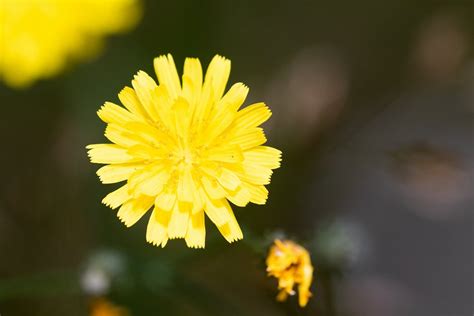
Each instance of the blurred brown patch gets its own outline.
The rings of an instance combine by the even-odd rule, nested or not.
[[[393,164],[392,163],[394,173],[401,182],[404,194],[410,201],[419,205],[418,209],[420,214],[432,218],[443,218],[452,214],[450,206],[464,200],[468,195],[468,172],[458,156],[447,150],[438,148],[426,143],[421,142],[404,147],[392,152]]]
[[[439,14],[434,15],[423,24],[418,32],[414,50],[414,62],[419,76],[423,79],[431,81],[444,81],[452,79],[466,61],[469,48],[469,36],[463,27],[459,18],[455,15],[444,12]]]

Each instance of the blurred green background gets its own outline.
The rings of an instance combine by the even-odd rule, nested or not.
[[[131,315],[189,315],[454,316],[473,315],[472,271],[474,62],[472,57],[473,1],[150,1],[144,1],[143,18],[131,32],[110,37],[102,54],[91,61],[74,65],[55,79],[40,81],[28,89],[14,90],[0,84],[0,128],[2,179],[0,186],[0,312],[1,316],[87,315],[92,297],[103,296],[128,310]],[[251,87],[247,104],[264,100],[275,114],[265,126],[270,145],[283,150],[283,165],[273,175],[268,203],[264,206],[233,207],[244,230],[244,241],[229,245],[208,220],[206,250],[187,249],[183,240],[171,241],[164,250],[145,243],[146,219],[127,230],[112,211],[99,202],[113,187],[100,184],[95,173],[97,167],[88,162],[85,145],[105,141],[102,122],[94,114],[104,101],[118,102],[117,94],[140,69],[152,74],[152,58],[172,52],[180,72],[185,57],[198,57],[205,66],[216,52],[232,60],[231,83],[241,81]],[[306,309],[299,308],[294,297],[283,303],[276,302],[276,281],[266,277],[264,262],[266,250],[275,236],[286,236],[304,244],[311,253],[315,268],[314,295]]]

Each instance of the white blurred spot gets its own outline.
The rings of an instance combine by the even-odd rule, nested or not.
[[[106,294],[109,290],[111,282],[109,275],[100,269],[91,268],[86,270],[83,274],[81,278],[81,285],[85,293],[91,295],[98,296]]]
[[[81,277],[81,285],[85,293],[92,295],[105,295],[109,290],[113,279],[123,273],[125,266],[125,261],[122,255],[117,252],[109,250],[101,251],[91,256]]]

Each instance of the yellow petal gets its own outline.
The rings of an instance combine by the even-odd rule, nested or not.
[[[259,126],[261,124],[270,118],[271,114],[272,114],[269,108],[262,102],[260,103],[256,103],[248,106],[242,110],[238,112],[236,119],[234,123],[235,127],[241,129],[245,129]]]
[[[250,202],[261,205],[265,204],[268,197],[268,190],[262,185],[255,185],[244,182],[242,182],[242,186],[249,191],[250,195]]]
[[[230,190],[234,190],[239,186],[241,182],[239,177],[233,172],[225,168],[222,168],[219,175],[217,179],[220,184],[221,184],[223,188]]]
[[[138,145],[134,145],[127,149],[127,153],[133,157],[137,160],[158,161],[164,158],[166,153],[166,151],[161,148],[162,149],[156,147],[145,144],[136,144]]]
[[[203,211],[205,203],[205,201],[201,195],[200,193],[203,189],[199,185],[199,183],[195,182],[195,188],[194,193],[193,191],[194,197],[193,204],[191,212],[193,214],[197,214],[195,213],[199,212]]]
[[[186,235],[185,240],[188,247],[195,248],[205,248],[205,220],[204,211],[200,211],[192,215],[191,216],[188,222],[188,226]]]
[[[133,225],[148,211],[153,204],[154,198],[146,196],[141,197],[132,199],[124,203],[120,208],[117,215],[122,222],[128,227]]]
[[[172,98],[168,90],[164,85],[160,85],[155,89],[154,94],[155,103],[157,107],[157,113],[160,118],[160,123],[165,132],[170,132],[173,136],[175,133],[175,123],[173,119],[174,115],[172,111],[172,106],[175,101],[176,97]]]
[[[140,135],[131,132],[123,126],[127,126],[123,124],[120,125],[115,123],[109,123],[105,131],[105,135],[111,142],[124,147],[129,147],[138,144],[146,142]]]
[[[188,101],[190,105],[194,108],[197,104],[200,98],[202,83],[203,78],[202,69],[199,59],[195,58],[186,58],[185,60],[182,80],[183,84],[183,95]]]
[[[154,96],[154,92],[157,87],[156,83],[149,75],[142,71],[139,71],[134,77],[132,81],[132,85],[141,104],[145,110],[148,115],[155,121],[159,120],[159,116],[156,109],[155,101]]]
[[[124,127],[131,132],[148,144],[156,148],[167,146],[171,147],[171,149],[175,147],[175,142],[166,131],[160,129],[155,126],[146,123],[134,121],[135,122],[130,122],[126,123]]]
[[[251,164],[244,163],[242,165],[243,169],[243,173],[237,172],[237,173],[242,181],[245,181],[252,184],[257,185],[265,185],[270,183],[271,176],[273,172],[272,169]]]
[[[173,105],[172,110],[174,114],[175,129],[177,136],[181,138],[183,142],[187,142],[189,131],[189,126],[191,119],[190,106],[187,100],[182,97],[178,97]]]
[[[180,173],[178,185],[178,198],[180,201],[189,202],[193,202],[194,198],[195,185],[192,177],[191,170],[188,168],[184,168]]]
[[[130,199],[131,197],[128,191],[128,185],[125,184],[125,185],[114,191],[110,193],[105,197],[103,198],[102,203],[108,206],[113,209],[114,209],[118,207]]]
[[[164,85],[167,89],[172,99],[176,98],[180,95],[181,91],[181,87],[178,74],[176,68],[173,58],[169,53],[167,56],[162,55],[154,59],[154,66],[160,85]]]
[[[225,197],[225,192],[221,185],[218,182],[218,181],[213,178],[212,178],[205,176],[201,178],[201,181],[204,189],[209,196],[213,199],[220,199]]]
[[[128,182],[129,190],[132,194],[134,190],[135,192],[135,188],[140,185],[140,183],[144,181],[153,175],[154,171],[154,168],[159,167],[155,164],[152,165],[149,165],[136,171],[129,177]]]
[[[230,206],[227,204],[228,207],[226,209],[228,213],[229,219],[229,221],[223,225],[222,226],[218,226],[218,228],[221,233],[228,242],[231,243],[235,241],[240,240],[243,238],[243,234],[240,227]]]
[[[266,138],[263,129],[256,127],[258,128],[253,128],[241,131],[237,134],[230,137],[228,145],[239,145],[243,151],[244,150],[257,146],[264,144],[266,142]]]
[[[235,83],[231,88],[224,96],[220,101],[218,101],[215,107],[214,112],[210,118],[210,122],[206,129],[201,136],[205,136],[208,142],[218,136],[226,130],[232,123],[236,117],[238,108],[242,105],[248,93],[248,87],[247,87],[241,83]]]
[[[235,83],[222,98],[216,105],[215,112],[220,113],[229,111],[235,113],[240,107],[244,102],[248,94],[249,90],[247,86],[242,83]]]
[[[129,178],[129,186],[134,196],[142,195],[155,196],[162,191],[164,186],[168,180],[170,176],[170,172],[163,166],[159,164],[154,164],[150,166],[137,171]]]
[[[230,60],[218,55],[216,55],[211,61],[209,65],[206,73],[204,82],[203,86],[203,90],[205,90],[209,87],[213,91],[212,102],[214,102],[222,97],[229,77],[231,65]]]
[[[125,124],[126,122],[136,120],[138,119],[137,116],[131,113],[122,107],[113,103],[109,102],[105,102],[103,106],[97,111],[97,115],[99,116],[101,120],[107,123]]]
[[[246,163],[250,165],[257,165],[273,169],[279,168],[281,159],[281,151],[277,149],[271,147],[263,146],[260,146],[253,148],[243,152],[243,155]]]
[[[231,111],[226,111],[215,117],[211,121],[204,130],[199,134],[198,138],[198,142],[203,142],[212,144],[216,142],[215,138],[221,135],[227,127],[229,127],[234,119],[235,113],[229,112]]]
[[[215,103],[214,94],[210,84],[206,84],[208,85],[203,86],[200,99],[197,103],[198,105],[194,108],[192,122],[191,126],[192,128],[192,132],[198,132],[197,136],[201,136],[202,130],[207,127],[208,119],[212,111],[213,107]]]
[[[170,239],[179,238],[184,238],[186,235],[188,227],[188,223],[190,214],[190,209],[186,207],[181,207],[182,204],[176,202],[173,209],[168,227],[168,235]]]
[[[146,237],[147,242],[151,243],[156,246],[160,245],[163,247],[165,246],[168,240],[168,234],[167,230],[168,224],[170,220],[171,214],[170,212],[165,212],[156,208],[155,208],[152,213],[147,226]]]
[[[233,190],[226,190],[227,193],[226,198],[231,202],[236,205],[241,207],[245,207],[249,202],[251,197],[249,190],[243,187],[244,186],[240,186]]]
[[[168,212],[172,210],[176,201],[176,193],[172,193],[165,190],[166,191],[163,191],[156,197],[155,202],[155,207],[161,210],[168,211]]]
[[[140,191],[147,195],[154,196],[161,192],[164,186],[168,180],[170,176],[170,175],[169,171],[165,169],[166,170],[161,170],[156,172],[153,176],[144,181],[140,186],[135,189],[138,191]]]
[[[243,161],[245,159],[239,145],[235,145],[233,146],[215,147],[208,150],[206,158],[209,160],[212,160],[220,162],[234,163],[238,163]]]
[[[135,91],[135,90],[130,87],[124,87],[120,92],[118,96],[121,102],[131,113],[135,114],[137,118],[139,117],[145,119],[149,117],[147,112],[141,103]]]
[[[92,144],[94,145],[89,145],[85,148],[89,149],[88,154],[92,163],[107,164],[114,164],[134,162],[142,160],[129,154],[126,149],[120,146],[112,144]]]
[[[205,212],[214,224],[219,227],[223,225],[231,220],[229,214],[228,210],[230,207],[226,199],[212,199],[205,194],[203,196],[205,203]]]
[[[115,164],[113,165],[107,165],[102,167],[97,171],[97,175],[98,175],[102,183],[107,184],[120,182],[128,179],[129,176],[139,168],[142,164]]]

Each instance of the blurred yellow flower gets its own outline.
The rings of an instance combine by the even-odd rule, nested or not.
[[[105,299],[99,298],[101,299],[97,299],[92,302],[91,307],[90,316],[128,316],[129,314],[127,310],[121,307],[117,306],[110,302]]]
[[[244,238],[228,201],[242,207],[249,203],[266,204],[268,192],[264,185],[269,184],[272,170],[280,166],[281,152],[271,147],[261,146],[266,140],[263,129],[258,127],[272,115],[265,103],[252,104],[239,111],[248,93],[248,87],[241,83],[236,83],[224,94],[230,71],[230,61],[220,56],[214,56],[208,68],[204,80],[200,60],[192,58],[186,58],[181,84],[172,55],[156,57],[154,63],[159,85],[143,71],[139,71],[132,82],[133,88],[125,87],[118,95],[125,108],[107,101],[97,114],[108,125],[104,134],[113,144],[97,144],[88,146],[91,163],[110,164],[100,168],[97,173],[103,183],[114,183],[127,180],[126,184],[104,198],[103,203],[114,209],[119,207],[118,216],[127,226],[132,226],[154,205],[148,224],[146,238],[148,242],[164,247],[169,239],[184,238],[188,247],[205,248],[205,213],[229,243]]]
[[[280,291],[277,297],[277,301],[283,301],[287,299],[288,295],[295,295],[293,288],[297,284],[299,295],[299,305],[302,307],[306,306],[308,301],[311,296],[310,287],[312,282],[313,272],[310,256],[307,250],[301,246],[289,240],[280,241],[276,239],[270,250],[266,260],[267,270],[268,274],[278,279],[278,287]]]
[[[0,0],[0,79],[13,87],[24,87],[30,85],[36,80],[53,76],[57,74],[65,68],[69,61],[76,61],[93,56],[100,51],[103,44],[103,36],[127,30],[139,20],[141,9],[139,0]]]

